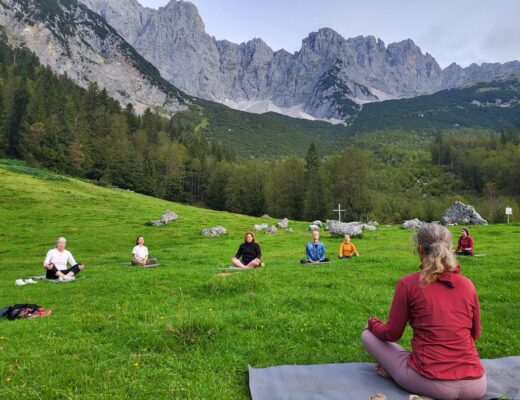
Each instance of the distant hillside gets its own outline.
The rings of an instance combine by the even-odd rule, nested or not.
[[[507,78],[488,82],[480,82],[461,88],[444,90],[431,95],[415,97],[410,99],[392,100],[364,105],[362,111],[350,120],[348,127],[348,133],[358,133],[391,129],[417,130],[424,131],[457,127],[489,128],[498,130],[509,124],[520,127],[520,75],[513,75]]]
[[[239,156],[248,156],[303,155],[310,142],[317,143],[322,154],[329,154],[339,151],[349,143],[354,136],[369,132],[394,130],[411,131],[432,134],[440,130],[458,128],[468,128],[500,130],[505,126],[512,125],[520,128],[520,79],[518,74],[500,80],[475,83],[464,88],[444,90],[434,94],[407,99],[368,103],[344,125],[333,125],[325,122],[296,119],[273,113],[258,115],[233,110],[219,104],[200,100],[188,111],[177,113],[172,119],[184,125],[195,127],[212,139],[221,141],[236,151]]]
[[[296,155],[303,156],[309,146],[313,142],[317,144],[320,150],[320,154],[330,154],[341,150],[348,144],[351,134],[344,125],[334,125],[321,121],[312,121],[287,117],[278,113],[255,114],[235,110],[216,103],[200,100],[187,111],[177,113],[172,119],[175,124],[202,132],[209,138],[223,143],[230,148],[234,150],[239,158],[252,156],[259,157],[268,157],[286,155]]]

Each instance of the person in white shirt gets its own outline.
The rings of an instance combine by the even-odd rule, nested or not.
[[[74,277],[84,268],[84,264],[76,262],[71,253],[67,250],[65,250],[66,240],[64,237],[59,237],[56,241],[56,247],[48,251],[43,264],[46,271],[46,279],[72,280],[76,278]],[[71,267],[67,269],[67,263],[69,263]]]
[[[132,252],[133,257],[132,262],[133,265],[143,265],[141,266],[149,265],[157,263],[157,258],[148,258],[149,254],[148,249],[144,244],[144,237],[139,235],[136,239],[136,244],[133,249]]]

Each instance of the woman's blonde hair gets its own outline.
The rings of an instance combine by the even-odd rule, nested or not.
[[[453,271],[457,264],[452,251],[452,233],[442,225],[434,224],[423,224],[414,235],[414,240],[418,248],[422,248],[424,255],[422,261],[422,266],[420,276],[420,280],[421,284],[426,285],[436,281],[439,275],[447,271]]]

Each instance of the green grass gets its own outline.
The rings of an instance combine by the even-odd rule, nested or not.
[[[354,241],[362,257],[346,261],[335,260],[328,266],[299,266],[298,261],[309,238],[304,222],[291,222],[294,232],[280,231],[273,235],[258,234],[267,266],[262,269],[218,277],[218,268],[228,265],[246,230],[262,219],[190,207],[121,190],[106,188],[9,163],[0,165],[0,258],[2,266],[0,306],[33,301],[54,311],[47,319],[0,321],[0,399],[63,399],[243,399],[249,397],[247,366],[262,367],[283,364],[304,364],[371,361],[358,340],[366,319],[374,314],[385,319],[398,277],[416,270],[419,262],[412,250],[411,233],[396,226],[382,228]],[[475,282],[481,299],[483,334],[477,345],[482,357],[489,358],[520,354],[520,274],[518,249],[520,225],[476,227],[472,230],[479,252],[488,256],[462,259],[463,272]],[[75,258],[87,265],[82,280],[65,284],[42,282],[32,286],[15,287],[15,279],[40,274],[43,257],[59,235],[64,235]],[[128,260],[136,235],[144,235],[152,256],[157,256],[162,266],[151,270],[117,265]],[[178,220],[160,228],[145,226],[146,221],[158,218],[167,208],[179,214]],[[203,238],[200,234],[202,227],[220,225],[227,227],[229,236],[221,238]],[[323,233],[322,238],[331,256],[335,254],[340,240]],[[409,348],[410,329],[400,342]]]

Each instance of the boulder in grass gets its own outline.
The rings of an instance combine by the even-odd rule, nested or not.
[[[264,216],[263,214],[261,218],[271,218],[268,214],[264,214]]]
[[[272,234],[277,232],[278,230],[276,226],[274,225],[272,225],[268,227],[265,231],[266,234]]]
[[[317,225],[313,223],[314,224],[311,224],[307,227],[307,231],[311,231],[311,232],[316,230],[319,231],[320,231],[320,226]]]
[[[270,226],[266,223],[261,223],[263,224],[255,224],[253,227],[253,229],[256,231],[260,231],[265,230]]]
[[[319,220],[315,220],[317,221],[313,221],[312,224],[313,225],[317,225],[318,227],[322,227],[323,225],[323,223]]]
[[[482,225],[486,225],[489,223],[484,219],[483,219],[473,206],[465,204],[459,201],[455,201],[450,208],[446,209],[441,219],[444,224],[469,224]]]
[[[282,228],[285,229],[289,227],[289,220],[287,218],[283,218],[283,219],[279,221],[276,225],[278,228]]]
[[[363,226],[358,222],[351,222],[347,223],[334,220],[326,220],[326,226],[330,234],[334,236],[342,236],[346,234],[350,235],[352,237],[361,235],[363,230]]]
[[[222,236],[227,234],[227,229],[221,226],[215,226],[217,227],[206,228],[202,229],[202,235],[206,237],[215,237]]]
[[[409,220],[404,221],[402,225],[403,230],[404,229],[411,230],[415,230],[419,228],[423,225],[423,222],[416,218],[415,219]]]
[[[378,226],[380,225],[377,221],[373,220],[370,221],[366,224],[374,226]]]
[[[377,230],[377,227],[373,225],[369,224],[362,224],[363,231],[364,230],[373,231]]]
[[[165,212],[159,220],[155,220],[147,222],[147,225],[156,226],[160,226],[165,225],[172,221],[174,221],[178,218],[176,213],[169,210],[166,210]]]

